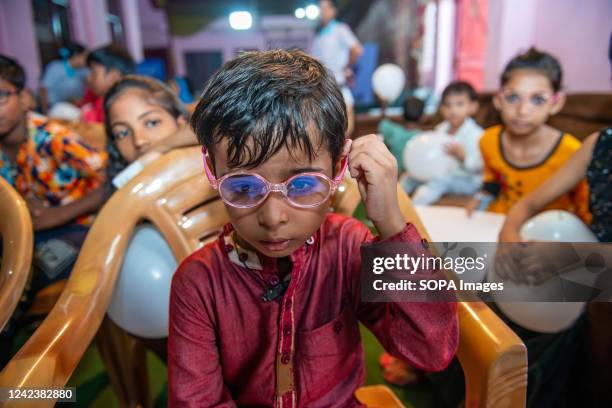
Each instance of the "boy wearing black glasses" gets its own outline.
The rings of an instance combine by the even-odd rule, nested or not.
[[[25,199],[31,214],[35,232],[34,271],[31,284],[33,293],[55,281],[67,278],[93,218],[92,213],[103,203],[104,193],[101,187],[104,181],[104,168],[107,158],[105,152],[100,152],[84,144],[77,135],[61,125],[47,121],[46,117],[29,111],[29,97],[24,87],[26,79],[24,69],[13,59],[0,54],[0,176],[9,182]],[[11,322],[0,336],[0,368],[7,361],[10,339],[15,321]]]
[[[346,169],[356,179],[368,213],[380,234],[379,241],[417,243],[422,241],[414,226],[405,223],[397,202],[397,165],[392,155],[374,134],[352,141],[344,139],[347,123],[342,95],[332,75],[316,60],[299,51],[276,51],[247,53],[225,64],[209,81],[191,120],[205,155],[205,171],[212,186],[218,189],[231,220],[217,241],[197,251],[181,264],[173,279],[170,304],[169,352],[169,390],[171,406],[359,406],[353,395],[364,379],[364,364],[358,322],[362,322],[377,336],[386,350],[426,370],[442,370],[455,353],[459,337],[454,303],[367,303],[360,301],[360,245],[373,240],[368,228],[356,220],[328,212],[330,199]]]

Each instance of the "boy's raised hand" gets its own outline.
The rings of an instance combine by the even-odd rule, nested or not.
[[[344,154],[348,149],[349,163],[349,171],[352,177],[356,179],[361,196],[365,204],[368,217],[373,222],[379,233],[381,239],[385,239],[402,231],[405,226],[405,221],[399,207],[397,195],[397,161],[381,140],[374,134],[360,137],[355,140],[346,142]]]

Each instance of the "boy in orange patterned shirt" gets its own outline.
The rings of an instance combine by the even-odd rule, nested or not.
[[[41,268],[47,276],[42,275],[41,286],[66,276],[87,231],[86,227],[91,221],[90,215],[103,203],[105,196],[103,189],[105,164],[107,160],[106,153],[97,151],[81,142],[78,136],[59,124],[51,123],[43,116],[27,111],[24,94],[25,74],[23,68],[13,59],[0,55],[0,176],[4,178],[26,199],[33,220],[36,247],[34,265]],[[44,253],[58,256],[66,262],[44,264]],[[49,247],[48,241],[56,241]],[[38,278],[35,272],[34,281]]]
[[[26,297],[56,281],[67,278],[86,235],[92,214],[104,201],[104,169],[107,160],[106,153],[97,151],[81,142],[77,135],[60,125],[48,122],[45,117],[28,111],[25,89],[25,74],[23,68],[13,59],[0,55],[0,176],[6,179],[25,199],[30,211],[35,231],[35,243],[32,279]],[[27,302],[18,305],[17,310],[0,335],[0,369],[10,357],[11,343],[20,321],[20,316],[26,308]]]

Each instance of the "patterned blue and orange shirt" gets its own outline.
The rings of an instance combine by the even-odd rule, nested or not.
[[[107,162],[107,154],[90,147],[80,140],[79,136],[61,124],[48,121],[46,117],[36,113],[30,112],[27,117],[29,137],[21,146],[18,154],[16,163],[12,163],[4,152],[0,148],[0,176],[7,180],[24,197],[32,195],[51,206],[66,205],[79,199],[101,186],[104,181],[104,168]]]

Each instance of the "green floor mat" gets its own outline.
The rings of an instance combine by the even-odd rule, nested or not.
[[[365,352],[366,380],[366,385],[385,384],[389,386],[393,391],[407,407],[424,408],[429,408],[433,406],[433,402],[429,385],[425,384],[414,387],[397,387],[389,385],[384,381],[381,370],[379,366],[378,359],[380,355],[384,350],[374,335],[368,330],[364,326],[360,325],[360,329]]]

